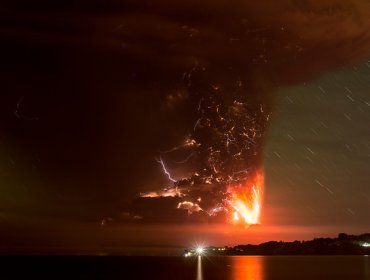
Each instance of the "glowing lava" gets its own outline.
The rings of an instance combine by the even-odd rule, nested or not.
[[[227,188],[230,195],[229,202],[229,212],[232,213],[232,223],[239,223],[249,225],[258,224],[260,223],[261,209],[263,194],[264,179],[263,174],[260,170],[253,177],[246,181],[235,185],[231,185]]]

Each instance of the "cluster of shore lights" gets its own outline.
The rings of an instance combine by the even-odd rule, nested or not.
[[[200,256],[204,255],[205,251],[206,250],[202,247],[196,247],[195,249],[188,252],[183,256],[187,257],[196,256]]]

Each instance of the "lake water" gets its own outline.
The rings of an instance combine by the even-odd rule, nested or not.
[[[293,279],[308,280],[329,279],[342,280],[370,280],[370,257],[364,256],[246,256],[224,257],[192,257],[188,258],[180,257],[114,257],[110,256],[94,257],[28,257],[0,257],[1,279],[103,279],[107,280],[126,279],[174,279],[215,280],[219,279],[226,280],[238,279],[259,280],[288,280]]]

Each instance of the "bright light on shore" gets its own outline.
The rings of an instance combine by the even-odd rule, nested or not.
[[[202,247],[198,247],[196,248],[196,252],[198,255],[202,255],[204,252],[204,248]]]
[[[365,242],[361,245],[364,247],[370,247],[370,243],[366,242]]]

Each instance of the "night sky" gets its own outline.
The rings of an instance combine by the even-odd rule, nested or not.
[[[287,240],[336,235],[340,232],[361,233],[370,231],[370,127],[370,3],[361,0],[299,1],[288,0],[251,3],[244,1],[95,1],[5,1],[0,6],[0,246],[0,252],[98,252],[143,253],[164,252],[196,242],[213,245],[256,243],[269,240]],[[264,169],[265,185],[261,224],[247,227],[228,223],[225,211],[211,212],[225,206],[226,184],[245,180]],[[174,186],[181,186],[181,194],[163,197],[163,193],[174,191]],[[163,173],[162,164],[170,171],[170,175]]]

